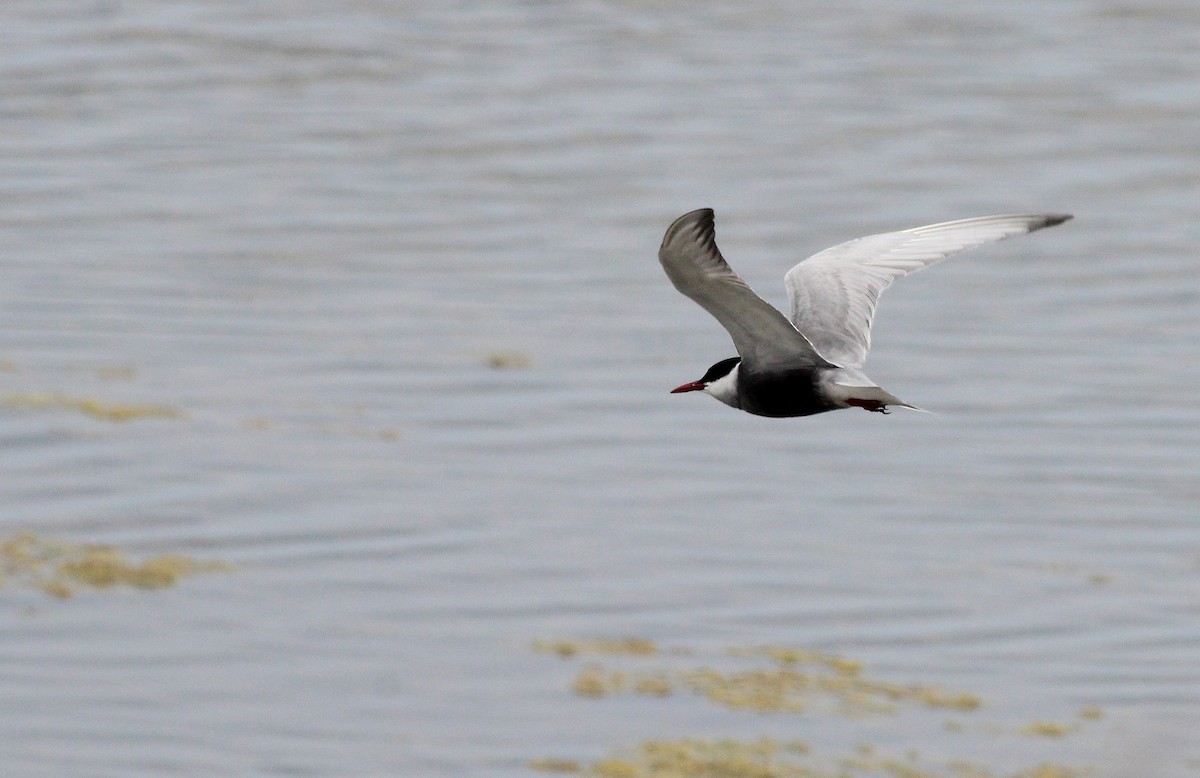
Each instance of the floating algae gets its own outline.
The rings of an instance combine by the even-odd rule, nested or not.
[[[983,704],[975,694],[947,691],[935,686],[886,682],[869,677],[860,661],[804,649],[770,646],[734,647],[724,650],[724,664],[736,663],[735,669],[712,666],[686,667],[698,653],[687,649],[664,649],[647,640],[625,638],[613,640],[536,640],[532,648],[570,660],[585,659],[570,688],[579,696],[599,699],[613,695],[661,696],[691,693],[706,701],[733,710],[768,714],[831,713],[845,715],[899,713],[903,705],[970,713]],[[958,759],[926,765],[912,749],[899,758],[882,754],[870,745],[862,745],[847,755],[818,753],[799,741],[686,739],[651,740],[591,763],[562,758],[534,760],[529,767],[544,772],[570,773],[588,778],[1083,778],[1087,770],[1044,762],[1017,772],[995,772],[982,765]],[[1057,725],[1038,722],[1021,731],[1053,737],[1075,731],[1083,724]],[[1079,720],[1095,720],[1103,715],[1097,708],[1080,709]],[[941,732],[965,730],[961,722],[946,722]]]
[[[485,361],[486,365],[492,368],[501,370],[526,369],[532,366],[532,359],[527,355],[517,352],[498,352],[489,355]]]
[[[589,664],[580,671],[572,685],[572,690],[580,696],[593,697],[602,697],[616,693],[630,691],[639,695],[652,696],[668,696],[673,692],[674,686],[670,677],[665,671],[639,671],[629,672],[618,670],[610,671],[598,664]]]
[[[361,404],[328,404],[320,402],[303,400],[289,403],[275,402],[270,415],[257,415],[244,418],[239,422],[242,429],[260,433],[289,434],[315,434],[325,437],[335,437],[356,438],[391,443],[401,440],[403,436],[402,430],[394,426],[375,425],[372,420],[373,412]]]
[[[609,672],[599,665],[590,665],[582,669],[577,676],[572,686],[572,690],[580,696],[593,697],[602,697],[617,692],[624,691],[628,688],[627,677],[625,673],[618,671]]]
[[[1080,778],[1085,775],[1088,771],[1061,765],[1047,763],[1038,765],[1020,773],[1014,778]]]
[[[0,583],[14,583],[36,589],[60,598],[71,597],[79,587],[106,589],[122,585],[143,589],[156,589],[171,586],[186,575],[230,569],[224,563],[198,560],[182,555],[166,555],[148,559],[139,563],[130,560],[115,547],[96,544],[78,544],[46,539],[30,532],[16,534],[0,542]]]
[[[981,705],[979,698],[972,694],[946,692],[935,687],[896,684],[863,678],[859,670],[826,672],[805,672],[789,667],[729,673],[706,669],[685,673],[682,680],[693,690],[704,695],[711,701],[731,708],[752,710],[763,713],[784,712],[803,712],[815,696],[836,700],[842,713],[890,713],[895,711],[897,703],[908,701],[934,708],[951,708],[964,711],[974,710]]]
[[[1018,730],[1020,734],[1033,737],[1054,738],[1060,738],[1077,731],[1081,725],[1077,723],[1064,723],[1049,721],[1034,721],[1022,727]],[[1103,718],[1104,714],[1102,710],[1093,706],[1088,706],[1078,711],[1078,718],[1084,721],[1097,721]]]
[[[1035,721],[1021,728],[1020,733],[1028,736],[1054,738],[1062,737],[1074,731],[1074,726],[1055,722],[1041,721]]]
[[[592,765],[587,774],[604,778],[665,778],[669,776],[704,778],[751,778],[800,777],[812,775],[806,768],[789,760],[789,755],[807,753],[807,746],[801,743],[787,744],[765,738],[755,741],[721,740],[716,741],[692,739],[647,741],[627,756],[602,760]]]
[[[576,773],[580,772],[582,768],[580,763],[576,760],[545,758],[547,759],[537,759],[530,762],[530,768],[538,771],[556,773]]]
[[[817,664],[826,666],[844,675],[856,675],[862,671],[862,663],[857,661],[838,656],[807,650],[788,647],[768,646],[758,646],[747,648],[734,647],[729,649],[730,654],[736,656],[763,656],[784,665],[807,664]]]
[[[666,696],[678,689],[689,690],[723,707],[766,713],[803,713],[815,702],[831,703],[842,714],[894,713],[899,703],[912,702],[926,707],[970,711],[980,708],[981,700],[973,694],[946,691],[934,686],[896,684],[864,677],[862,663],[842,657],[792,648],[757,647],[728,649],[730,656],[771,661],[771,667],[730,672],[709,667],[681,670],[663,668],[611,669],[593,661],[581,669],[571,687],[577,695],[596,698],[621,693]],[[533,649],[569,658],[585,655],[640,658],[660,655],[660,649],[649,640],[627,638],[618,640],[536,641]]]
[[[73,410],[102,421],[121,422],[150,418],[169,419],[182,418],[184,414],[178,409],[170,406],[145,404],[139,405],[127,405],[107,403],[91,398],[83,398],[51,393],[49,394],[13,394],[5,396],[0,403],[10,408],[38,410],[49,409],[62,409]]]
[[[137,377],[137,368],[131,365],[111,365],[104,367],[97,368],[95,372],[97,377],[105,380],[116,381],[122,381],[131,380]]]
[[[630,750],[585,766],[571,760],[534,760],[529,767],[538,770],[577,774],[591,778],[999,778],[996,774],[979,765],[959,760],[940,765],[923,765],[913,752],[902,758],[879,755],[869,746],[861,747],[851,756],[830,759],[815,755],[805,742],[761,738],[749,741],[732,739],[710,740],[699,739],[649,740]],[[1062,765],[1042,764],[1013,775],[1008,778],[1079,778],[1083,772]]]
[[[655,643],[646,639],[629,637],[631,638],[577,640],[537,640],[532,643],[533,650],[541,652],[554,653],[564,658],[569,658],[582,654],[623,655],[636,656],[651,656],[660,652]]]

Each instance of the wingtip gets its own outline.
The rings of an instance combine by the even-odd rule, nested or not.
[[[1042,222],[1036,227],[1041,228],[1055,226],[1061,224],[1074,218],[1072,214],[1046,214],[1043,218]]]
[[[668,228],[668,232],[678,227],[692,222],[711,223],[715,221],[715,211],[711,208],[700,208],[688,212],[680,216],[672,222],[671,226]]]
[[[715,215],[712,208],[701,208],[686,213],[674,220],[665,232],[661,247],[666,247],[682,229],[695,226],[698,236],[711,235],[715,232]]]

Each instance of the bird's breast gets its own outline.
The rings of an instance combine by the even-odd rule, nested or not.
[[[836,409],[836,405],[820,391],[817,370],[810,368],[782,371],[747,371],[743,369],[739,376],[739,396],[741,409],[760,416],[775,417],[794,417],[811,415]]]

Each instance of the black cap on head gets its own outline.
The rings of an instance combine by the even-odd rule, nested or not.
[[[732,357],[713,364],[700,380],[700,383],[709,384],[729,374],[741,361],[741,357]]]

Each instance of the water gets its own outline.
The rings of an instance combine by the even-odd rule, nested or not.
[[[1200,775],[1200,546],[1197,421],[1200,185],[1200,12],[1191,3],[900,3],[384,3],[130,2],[8,3],[0,13],[0,258],[1,532],[117,546],[137,558],[177,552],[236,566],[158,591],[82,591],[63,601],[9,582],[0,591],[0,762],[11,775],[529,775],[535,758],[595,761],[652,738],[801,738],[834,758],[868,742],[883,753],[972,760],[1003,776],[1045,761],[1089,768],[1098,775]],[[682,211],[714,206],[725,256],[769,300],[783,306],[782,275],[798,258],[855,235],[1004,210],[1070,210],[1073,223],[975,252],[896,286],[882,301],[868,372],[890,390],[936,415],[839,413],[798,420],[753,419],[700,396],[665,393],[733,352],[719,326],[670,287],[653,256],[665,226]],[[690,694],[580,698],[569,691],[582,662],[531,652],[532,640],[627,635],[694,652],[642,663],[736,667],[726,648],[776,643],[851,656],[877,678],[970,691],[984,702],[976,713],[903,709],[869,717],[729,712]],[[47,396],[174,408],[181,416],[105,422],[66,404],[30,409],[13,398]],[[1020,735],[1034,721],[1069,723],[1063,738]]]

